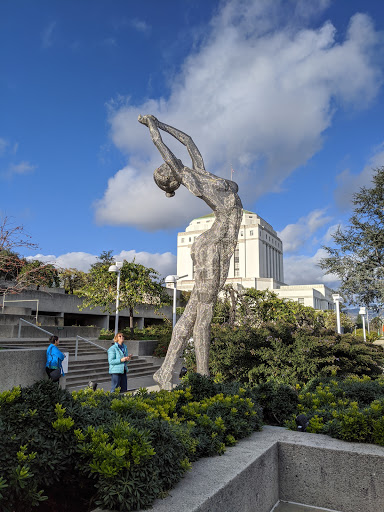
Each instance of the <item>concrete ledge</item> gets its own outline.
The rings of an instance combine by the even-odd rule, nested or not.
[[[46,357],[46,349],[36,348],[27,349],[22,348],[20,349],[6,349],[0,350],[0,392],[9,390],[16,386],[27,387],[42,379],[47,379],[47,375],[45,371]],[[60,377],[60,386],[65,390],[66,381],[66,377]]]
[[[130,340],[128,339],[123,342],[127,345],[128,353],[138,356],[152,356],[155,349],[158,343],[158,340]],[[107,349],[113,344],[113,340],[95,340],[95,343]]]
[[[384,448],[374,445],[342,442],[322,435],[294,432],[277,427],[264,427],[262,432],[255,433],[228,450],[223,456],[198,460],[192,469],[164,500],[156,500],[151,512],[270,512],[279,499],[340,512],[384,512]],[[100,508],[93,512],[102,512]]]
[[[152,356],[155,349],[158,344],[158,340],[126,340],[125,343],[128,349],[128,352],[138,356]]]

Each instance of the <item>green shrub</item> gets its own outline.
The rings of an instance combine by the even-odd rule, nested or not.
[[[301,391],[299,397],[298,412],[306,415],[309,420],[308,432],[328,434],[333,437],[347,441],[374,443],[384,445],[384,383],[383,379],[372,380],[368,377],[359,378],[354,377],[343,379],[328,379],[324,382],[319,382],[318,378],[309,383]],[[295,429],[295,424],[292,420],[285,424],[290,428]]]
[[[282,425],[296,412],[298,403],[298,395],[296,390],[289,386],[279,384],[273,381],[269,381],[253,388],[254,396],[263,409],[263,416],[264,422],[270,425]]]
[[[164,496],[191,466],[190,462],[198,457],[222,453],[227,446],[261,427],[261,416],[259,408],[248,396],[249,392],[238,385],[216,384],[206,378],[194,376],[194,392],[214,394],[199,401],[193,399],[190,386],[170,392],[149,393],[143,390],[133,396],[86,389],[70,394],[48,380],[39,382],[29,388],[17,388],[0,394],[0,510],[6,512],[29,512],[40,503],[40,510],[46,512],[59,509],[63,512],[80,512],[96,505],[109,509],[127,511],[149,507],[156,497]],[[215,392],[215,387],[230,390],[227,394]],[[71,502],[76,495],[76,503]]]
[[[323,377],[334,376],[341,377],[351,375],[376,377],[381,375],[384,362],[383,348],[362,341],[351,334],[340,335],[330,334],[323,330],[321,335],[309,327],[294,328],[288,322],[278,324],[265,324],[259,328],[253,328],[248,325],[241,327],[230,327],[226,325],[213,325],[210,355],[210,371],[215,378],[218,374],[223,381],[237,380],[244,383],[260,384],[272,380],[294,387],[297,383],[303,384],[318,376]],[[194,352],[191,346],[186,352],[187,367],[192,370],[195,365]]]

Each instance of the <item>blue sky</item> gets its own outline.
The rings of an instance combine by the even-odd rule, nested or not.
[[[157,268],[162,275],[176,272],[176,236],[194,217],[209,213],[205,204],[183,189],[168,199],[154,184],[151,172],[162,163],[145,127],[137,122],[137,114],[151,114],[191,135],[204,156],[207,169],[229,179],[232,165],[244,207],[259,214],[277,230],[285,246],[285,281],[289,284],[324,282],[334,286],[333,276],[323,276],[316,264],[337,225],[345,225],[351,211],[351,194],[370,182],[372,169],[384,165],[384,3],[379,0],[321,0],[314,2],[302,0],[147,0],[143,2],[87,0],[1,0],[0,5],[0,215],[6,215],[25,228],[40,248],[25,255],[85,270],[103,250],[112,250],[115,254]],[[188,165],[188,154],[172,140],[165,138],[177,156]]]

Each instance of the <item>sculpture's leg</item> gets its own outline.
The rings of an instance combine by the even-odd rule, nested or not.
[[[172,389],[172,381],[173,371],[179,357],[181,357],[184,350],[192,334],[196,318],[196,314],[197,304],[196,295],[193,290],[188,303],[182,316],[176,324],[172,334],[171,341],[164,361],[160,369],[153,375],[153,379],[158,383],[161,389]]]
[[[197,317],[193,332],[197,367],[197,373],[209,376],[209,354],[211,331],[211,323],[213,312],[213,304],[203,304],[198,304],[197,311]]]

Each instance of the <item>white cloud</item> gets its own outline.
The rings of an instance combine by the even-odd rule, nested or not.
[[[321,210],[317,209],[311,212],[306,216],[300,218],[296,224],[288,224],[282,231],[278,232],[278,236],[281,238],[285,252],[295,252],[305,244],[305,242],[311,238],[317,230],[329,222],[332,218],[328,216],[325,216],[326,209]]]
[[[158,271],[163,278],[167,275],[176,273],[176,256],[169,252],[161,253],[137,252],[133,250],[127,251],[122,251],[113,257],[118,261],[126,260],[131,262],[134,258],[137,263],[150,267]],[[36,259],[45,263],[50,263],[62,268],[75,268],[85,272],[89,271],[91,265],[97,261],[97,256],[83,252],[71,252],[59,256],[38,254],[28,257],[28,261]]]
[[[151,169],[158,166],[153,164],[146,176],[141,175],[132,166],[127,166],[116,173],[113,177],[108,180],[108,187],[102,199],[95,202],[96,216],[96,221],[101,224],[105,223],[117,225],[123,225],[127,223],[128,216],[132,224],[149,231],[156,229],[171,229],[190,222],[191,216],[201,216],[201,202],[184,189],[176,191],[176,197],[168,198],[156,185],[153,179]]]
[[[288,257],[284,257],[284,279],[286,283],[291,285],[300,284],[324,284],[331,288],[337,289],[340,284],[336,276],[330,274],[325,275],[318,265],[320,259],[325,257],[329,254],[323,249],[318,249],[316,253],[311,257],[294,255]]]
[[[56,27],[56,22],[52,22],[42,31],[41,36],[42,44],[43,48],[48,48],[52,46],[53,42],[53,34]]]
[[[17,164],[11,164],[9,165],[5,174],[6,177],[10,178],[15,175],[23,175],[31,173],[35,170],[37,166],[30,163],[26,161],[23,161]]]
[[[333,236],[336,232],[339,227],[340,227],[343,231],[344,227],[340,222],[339,224],[335,224],[329,227],[326,232],[322,239],[322,241],[324,244],[328,244],[333,241]]]
[[[9,142],[6,140],[2,138],[0,138],[0,156],[4,155],[8,146],[9,146]]]
[[[131,27],[135,29],[135,30],[144,34],[148,34],[151,30],[151,27],[146,21],[135,18],[136,19],[131,20],[130,23]]]
[[[375,97],[382,81],[379,69],[372,58],[378,36],[369,17],[358,13],[352,18],[344,41],[336,42],[336,28],[329,22],[318,28],[308,28],[303,20],[311,15],[302,2],[289,5],[294,12],[294,6],[302,10],[301,27],[294,24],[284,2],[229,0],[211,22],[204,41],[197,50],[186,59],[179,75],[170,77],[171,92],[169,98],[151,99],[140,105],[134,105],[130,100],[110,105],[111,136],[116,146],[129,156],[129,161],[135,175],[135,188],[126,180],[123,193],[127,205],[136,204],[136,209],[127,207],[119,219],[120,223],[153,229],[160,229],[165,226],[160,191],[151,193],[150,200],[154,202],[148,215],[148,203],[143,197],[140,205],[137,198],[139,183],[146,183],[153,169],[161,163],[160,155],[152,144],[146,128],[137,122],[137,115],[151,113],[164,122],[181,129],[192,136],[202,153],[208,170],[223,176],[230,176],[230,165],[234,167],[243,202],[252,201],[268,191],[278,191],[282,182],[295,168],[306,163],[322,146],[322,134],[330,126],[335,111],[340,105],[362,107]],[[96,214],[99,222],[113,222],[113,200],[106,198],[110,192],[111,181],[105,196],[98,204],[101,208]],[[179,212],[189,210],[187,217],[191,219],[193,206],[185,202],[185,197],[177,192],[174,201]],[[181,154],[180,144],[170,146],[177,156]],[[173,208],[168,210],[165,221],[172,222]],[[153,215],[151,211],[157,211],[161,216]]]
[[[362,171],[358,174],[352,174],[348,168],[337,176],[337,181],[338,185],[335,191],[335,198],[336,202],[341,209],[345,210],[350,208],[352,204],[351,202],[354,194],[359,192],[360,188],[364,186],[370,188],[372,185],[372,178],[375,169],[384,166],[384,142],[376,151]]]

